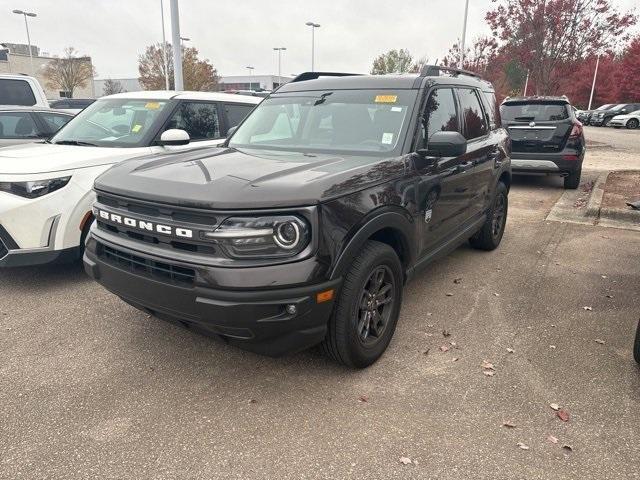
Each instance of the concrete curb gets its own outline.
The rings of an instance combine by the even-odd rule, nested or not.
[[[598,176],[593,186],[587,205],[586,216],[593,217],[598,217],[600,213],[601,206],[604,193],[604,190],[607,179],[610,172],[604,172]]]
[[[629,222],[638,226],[640,226],[640,211],[629,209],[630,210],[614,209],[604,207],[600,209],[600,218],[603,219],[604,218],[617,221],[625,222]]]

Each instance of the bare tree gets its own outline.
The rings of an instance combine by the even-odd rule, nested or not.
[[[91,61],[90,57],[86,56],[81,57],[77,55],[78,52],[72,47],[67,47],[64,52],[64,56],[55,58],[45,66],[43,74],[47,81],[46,83],[49,88],[58,89],[68,92],[71,98],[76,89],[86,87],[87,83],[92,80],[96,73]]]
[[[110,95],[120,93],[122,93],[126,91],[120,82],[116,80],[110,79],[106,79],[103,86],[103,95]]]

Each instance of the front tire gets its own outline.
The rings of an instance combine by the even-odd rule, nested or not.
[[[477,249],[489,251],[496,249],[500,244],[505,228],[508,210],[508,190],[506,186],[503,182],[498,182],[492,205],[485,222],[483,226],[474,236],[469,239],[471,246]]]
[[[581,174],[581,170],[578,170],[571,173],[564,177],[564,189],[577,189],[580,183]]]
[[[401,307],[403,288],[403,269],[397,254],[389,245],[375,241],[367,241],[347,272],[332,315],[329,321],[327,334],[321,345],[322,352],[339,363],[352,367],[361,368],[369,366],[379,359],[386,349],[394,333]]]
[[[626,128],[629,129],[637,129],[640,125],[640,121],[636,119],[630,119],[626,124]]]

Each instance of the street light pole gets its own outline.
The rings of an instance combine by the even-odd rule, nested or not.
[[[527,74],[524,89],[523,96],[526,97],[527,95],[527,91],[529,79],[529,70],[527,70]]]
[[[172,36],[174,67],[174,88],[176,91],[180,91],[184,89],[183,79],[182,58],[180,35],[179,17],[178,0],[170,0],[171,14]]]
[[[169,76],[169,70],[167,49],[165,33],[165,26],[164,15],[163,0],[160,0],[161,10],[162,34],[162,44],[163,54],[165,73],[165,90],[169,90],[170,85]]]
[[[463,29],[462,34],[461,47],[459,63],[459,68],[463,68],[464,63],[465,51],[466,36],[467,24],[468,14],[469,0],[466,0],[465,6],[464,17]]]
[[[305,24],[306,25],[311,27],[312,34],[312,38],[311,59],[311,70],[313,73],[315,66],[315,59],[314,61],[315,53],[315,40],[314,36],[315,28],[319,28],[321,25],[310,21]]]
[[[252,66],[248,66],[246,67],[249,71],[249,90],[252,90],[252,79],[254,67]]]
[[[599,65],[600,55],[598,55],[597,58],[594,74],[592,85],[589,102],[588,106],[588,110],[591,110],[592,106],[592,104],[595,88]]]
[[[278,52],[278,85],[282,84],[281,77],[281,53],[286,50],[286,47],[274,47],[273,50]]]
[[[20,10],[13,10],[13,13],[25,16],[24,17],[25,24],[28,42],[29,53],[30,61],[31,74],[34,75],[33,59],[31,43],[30,38],[29,28],[28,26],[27,17],[36,17],[37,15],[32,12],[28,12]]]

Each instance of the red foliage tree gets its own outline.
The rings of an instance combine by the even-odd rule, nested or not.
[[[487,13],[486,18],[495,38],[501,42],[501,47],[512,58],[516,58],[530,74],[532,83],[538,94],[557,94],[563,83],[562,71],[565,66],[595,55],[599,52],[612,49],[628,40],[628,28],[636,23],[637,17],[631,13],[621,13],[612,6],[610,0],[492,0],[498,6]]]
[[[620,62],[619,67],[616,73],[616,82],[618,86],[618,95],[619,101],[626,102],[640,102],[640,35],[634,39],[626,50]]]
[[[558,72],[562,79],[561,84],[561,93],[568,96],[573,105],[582,108],[588,107],[597,58],[593,56],[584,60],[569,63],[560,67]],[[612,52],[600,57],[597,79],[595,86],[592,108],[608,103],[618,103],[619,92],[617,82],[615,78],[619,65],[619,61]]]

